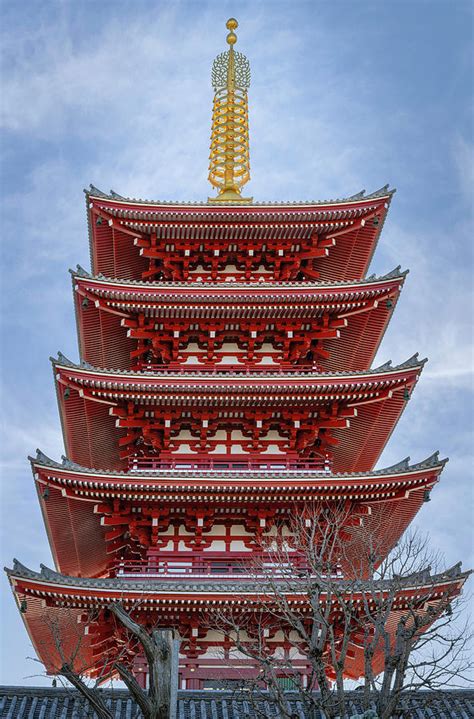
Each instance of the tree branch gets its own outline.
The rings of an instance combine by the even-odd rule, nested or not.
[[[99,719],[113,719],[113,716],[100,695],[95,688],[90,688],[78,674],[67,664],[63,664],[60,670],[60,674],[76,688],[86,699],[93,708]]]

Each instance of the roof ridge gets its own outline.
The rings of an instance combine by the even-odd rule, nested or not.
[[[314,471],[325,479],[355,477],[362,477],[373,475],[380,476],[400,472],[410,472],[415,470],[431,468],[438,466],[444,467],[449,460],[447,458],[440,460],[438,450],[425,459],[412,465],[408,464],[411,458],[407,457],[396,463],[387,467],[365,472],[348,472],[322,474]],[[122,471],[106,470],[85,467],[71,460],[65,455],[61,456],[61,463],[52,459],[38,448],[36,457],[27,456],[32,465],[36,463],[60,469],[73,469],[89,474],[102,474],[127,478],[138,483],[141,478],[149,478],[156,477],[156,471],[145,471],[137,475]],[[213,473],[213,475],[241,473],[251,471],[253,476],[261,472],[267,475],[272,472],[287,474],[291,472],[312,471],[295,468],[293,469],[254,469],[249,470],[243,469],[228,469],[224,470],[204,468],[200,471]],[[200,470],[177,468],[181,473],[189,472],[196,477]],[[161,471],[171,471],[165,468]]]
[[[132,580],[128,579],[122,580],[117,577],[105,578],[76,577],[59,572],[40,563],[40,571],[31,570],[14,558],[12,569],[5,567],[5,571],[9,577],[17,576],[38,581],[43,580],[54,584],[67,583],[81,587],[109,588],[148,591],[159,591],[165,588],[177,591],[183,588],[183,581],[177,578],[177,581],[154,579],[147,578]],[[462,561],[436,574],[431,574],[431,566],[425,567],[418,571],[405,576],[395,575],[388,579],[378,579],[369,583],[370,591],[380,591],[398,581],[398,589],[402,590],[414,586],[436,585],[454,579],[466,579],[472,574],[473,570],[462,571]],[[243,584],[234,579],[227,581],[207,582],[197,579],[189,581],[189,576],[185,583],[186,591],[199,591],[204,589],[208,591],[248,591],[249,587],[248,580]],[[352,580],[338,579],[338,585],[342,588],[346,587],[356,591],[365,587],[368,583],[359,579]],[[293,592],[299,583],[295,577],[295,587],[290,586],[287,578],[282,580],[286,589]],[[265,580],[259,583],[259,590],[264,591]],[[268,584],[271,590],[272,585]]]
[[[123,279],[104,276],[103,273],[93,274],[85,270],[78,264],[76,270],[69,269],[70,274],[74,277],[80,277],[87,279],[103,281],[147,288],[165,287],[170,288],[187,288],[199,290],[205,290],[206,288],[226,290],[237,287],[254,288],[258,290],[271,288],[277,290],[287,286],[291,288],[306,288],[313,289],[372,284],[398,278],[404,279],[409,274],[409,269],[402,271],[400,265],[383,275],[372,275],[358,279],[337,281],[328,280],[305,282],[285,282],[281,283],[271,282],[258,282],[250,283],[238,281],[232,281],[197,283],[186,281],[168,281],[148,282],[140,280]]]
[[[250,372],[245,374],[229,372],[223,369],[211,375],[207,372],[202,373],[198,370],[184,373],[171,371],[166,375],[154,372],[139,372],[131,370],[124,370],[109,368],[96,367],[83,360],[78,363],[74,363],[58,350],[58,357],[49,356],[53,366],[61,365],[77,369],[91,370],[99,374],[111,374],[119,376],[127,375],[138,378],[148,377],[153,378],[177,375],[196,378],[215,377],[240,378],[244,377],[248,378],[254,376]],[[354,377],[373,374],[380,374],[418,367],[423,368],[428,358],[418,360],[419,354],[418,352],[397,365],[392,365],[391,359],[378,367],[365,370],[355,370],[348,372],[343,371],[311,373],[298,375],[298,373],[287,373],[291,377],[304,376],[312,378],[321,377]],[[261,379],[267,377],[284,377],[286,372],[274,372],[270,371],[256,374]]]
[[[242,207],[289,206],[325,205],[334,203],[376,199],[387,195],[391,198],[395,193],[396,189],[389,190],[389,184],[386,184],[377,190],[366,195],[364,189],[354,195],[344,198],[333,198],[325,200],[272,201],[251,201],[247,203],[239,203],[238,208]],[[207,201],[185,201],[163,200],[152,200],[140,198],[125,197],[111,190],[108,194],[104,192],[91,183],[88,190],[84,188],[85,197],[95,197],[101,199],[105,199],[139,203],[143,204],[173,206],[174,205],[186,205],[198,207],[215,207],[222,208],[227,206],[222,203],[215,203]]]

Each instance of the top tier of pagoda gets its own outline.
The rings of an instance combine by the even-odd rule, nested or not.
[[[385,187],[365,197],[363,191],[346,199],[323,202],[262,204],[250,202],[246,204],[168,203],[126,199],[112,192],[108,195],[93,187],[86,193],[88,209],[92,273],[123,280],[190,282],[235,282],[356,281],[364,277],[376,246],[393,193]]]
[[[311,372],[360,371],[370,368],[407,274],[398,268],[385,276],[365,278],[393,195],[386,186],[368,196],[363,191],[342,200],[262,204],[242,195],[242,188],[250,178],[247,93],[250,80],[249,60],[234,50],[237,22],[232,18],[227,22],[229,50],[217,56],[213,66],[212,81],[215,92],[212,123],[209,179],[219,194],[203,203],[158,202],[126,198],[114,192],[105,194],[93,186],[86,192],[91,260],[91,274],[79,268],[73,275],[81,359],[94,367],[152,372],[166,369],[183,372],[202,370]]]

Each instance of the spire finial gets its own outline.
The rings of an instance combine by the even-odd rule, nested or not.
[[[229,45],[232,46],[237,42],[237,37],[233,31],[238,28],[238,23],[236,19],[230,18],[226,24],[227,29],[230,31],[226,38]]]
[[[233,50],[238,38],[234,31],[238,26],[237,20],[231,17],[225,25],[229,31],[226,38],[230,50],[217,56],[212,66],[212,82],[215,93],[213,109],[210,154],[209,180],[213,186],[219,189],[218,197],[209,199],[210,202],[251,202],[253,198],[242,198],[240,189],[250,179],[248,125],[248,105],[247,90],[250,84],[250,68],[248,60],[243,54]]]

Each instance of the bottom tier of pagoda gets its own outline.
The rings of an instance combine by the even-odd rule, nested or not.
[[[215,630],[215,612],[236,612],[246,616],[246,626],[251,627],[254,616],[256,630],[260,629],[262,598],[271,603],[272,595],[265,580],[192,580],[184,578],[167,581],[140,579],[96,579],[69,577],[43,567],[40,573],[32,571],[15,561],[13,569],[7,571],[31,640],[48,673],[56,674],[66,656],[75,655],[76,666],[82,666],[90,676],[108,676],[118,656],[127,663],[145,687],[147,666],[144,658],[133,645],[128,643],[125,630],[117,625],[108,607],[114,602],[120,602],[125,609],[144,626],[174,627],[181,637],[179,672],[181,688],[196,689],[207,687],[212,680],[231,681],[257,678],[258,666],[236,650],[231,636]],[[457,566],[441,574],[430,576],[429,571],[404,579],[391,606],[386,626],[393,641],[400,619],[409,611],[437,616],[439,609],[459,594],[468,575]],[[276,657],[291,657],[292,666],[299,671],[304,682],[309,672],[309,665],[302,646],[299,652],[287,626],[269,619],[264,638],[270,653]],[[345,666],[347,678],[356,679],[364,674],[363,626],[361,622],[353,632]],[[341,588],[347,587],[347,600],[361,606],[367,601],[376,603],[391,587],[382,581],[368,588],[341,580]],[[306,592],[302,591],[300,582],[295,581],[294,589],[286,588],[288,604],[296,608],[303,622],[312,619]],[[343,623],[340,602],[334,602],[331,619],[336,632],[338,621]],[[383,670],[383,650],[381,646],[374,656],[373,666],[376,673]],[[62,644],[58,646],[57,637],[62,637]],[[321,594],[321,602],[329,601]]]

